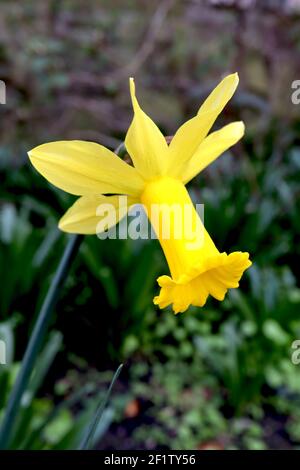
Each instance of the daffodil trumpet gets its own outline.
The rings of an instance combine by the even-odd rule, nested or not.
[[[129,207],[138,203],[143,205],[161,245],[170,269],[170,276],[164,275],[158,278],[160,293],[153,300],[161,309],[171,305],[175,313],[184,312],[191,305],[203,307],[209,295],[222,301],[228,289],[238,287],[242,274],[251,264],[248,252],[220,253],[205,228],[191,200],[185,185],[224,152],[236,143],[244,135],[244,125],[241,121],[232,123],[207,135],[216,119],[237,88],[239,75],[233,74],[223,79],[207,98],[195,116],[180,127],[168,145],[159,129],[140,107],[135,94],[134,80],[130,78],[130,89],[134,112],[134,117],[125,139],[125,146],[134,166],[129,165],[114,153],[99,144],[83,141],[70,141],[52,142],[38,146],[29,152],[29,157],[33,165],[49,182],[70,193],[80,196],[59,222],[60,229],[70,233],[93,234],[99,232],[99,207],[106,205],[117,210],[118,218],[112,216],[101,230],[108,229],[126,215]],[[168,225],[168,236],[163,235]]]

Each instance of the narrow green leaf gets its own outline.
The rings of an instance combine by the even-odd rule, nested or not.
[[[87,429],[85,433],[81,443],[79,447],[80,450],[85,450],[90,449],[93,443],[93,439],[98,426],[101,420],[104,411],[109,399],[114,385],[119,376],[123,366],[123,364],[121,364],[116,371],[114,375],[105,397],[103,401],[99,404],[94,417]]]

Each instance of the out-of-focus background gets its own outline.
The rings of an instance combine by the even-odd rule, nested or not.
[[[158,289],[155,277],[168,271],[158,241],[99,240],[94,236],[86,236],[58,303],[54,318],[18,418],[12,448],[33,449],[76,449],[82,431],[121,361],[125,365],[95,438],[98,449],[288,449],[300,447],[300,365],[292,363],[292,343],[300,337],[299,241],[300,143],[300,104],[292,104],[292,82],[300,78],[300,1],[227,0],[147,1],[46,0],[42,2],[1,1],[0,12],[0,79],[6,83],[6,104],[0,104],[0,338],[7,343],[6,365],[0,365],[0,413],[1,417],[38,312],[68,238],[57,230],[57,221],[75,198],[49,185],[30,165],[25,152],[46,141],[73,139],[93,140],[114,149],[122,142],[132,117],[127,78],[134,75],[141,104],[167,135],[172,135],[180,124],[193,116],[204,98],[225,74],[239,71],[240,89],[217,121],[216,129],[233,120],[245,120],[246,137],[193,181],[189,188],[196,201],[205,204],[205,223],[220,251],[249,250],[254,264],[243,277],[240,289],[231,291],[222,303],[211,299],[203,309],[193,308],[175,317],[168,309],[159,312],[151,302]]]

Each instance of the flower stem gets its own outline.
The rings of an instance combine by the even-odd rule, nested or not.
[[[9,447],[13,434],[14,429],[14,424],[21,406],[21,400],[29,382],[34,365],[42,344],[50,322],[53,310],[57,302],[63,285],[71,265],[77,253],[83,236],[75,235],[70,237],[49,289],[37,319],[23,359],[21,367],[8,402],[5,414],[0,431],[0,449],[5,449]]]

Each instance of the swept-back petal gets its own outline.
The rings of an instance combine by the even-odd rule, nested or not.
[[[64,141],[52,142],[41,145],[28,152],[29,157],[33,165],[48,181],[61,189],[75,195],[85,195],[92,194],[111,193],[137,195],[142,191],[144,184],[143,180],[135,169],[127,164],[111,151],[96,143],[75,140],[73,141]]]
[[[237,73],[230,75],[223,79],[215,89],[211,93],[200,108],[196,116],[185,123],[180,127],[174,136],[170,144],[169,149],[167,166],[169,176],[180,177],[182,165],[190,159],[194,154],[214,123],[216,119],[233,95],[238,85],[239,79]]]
[[[139,201],[131,197],[123,196],[106,196],[105,195],[81,196],[66,212],[59,222],[59,228],[63,231],[70,233],[87,234],[93,234],[100,233],[110,228],[120,221],[127,213],[131,206]]]
[[[225,126],[221,129],[212,133],[204,139],[193,156],[182,168],[181,178],[183,183],[185,184],[193,178],[222,154],[237,142],[244,134],[245,127],[243,122],[235,122]]]
[[[142,176],[148,180],[165,173],[165,169],[166,155],[168,151],[168,146],[164,137],[159,129],[153,121],[144,112],[140,107],[135,95],[135,88],[134,81],[131,77],[130,82],[130,89],[134,114],[133,120],[128,130],[125,141],[125,146],[133,161],[135,167]]]

